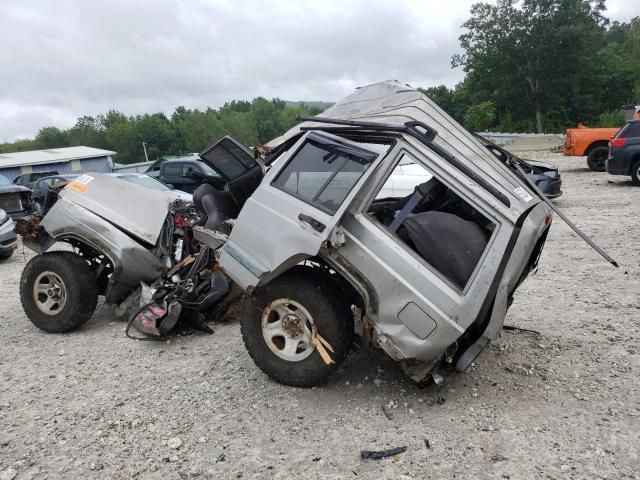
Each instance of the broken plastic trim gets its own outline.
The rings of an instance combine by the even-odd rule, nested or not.
[[[323,117],[318,117],[300,116],[297,120],[329,124],[340,125],[344,127],[329,128],[322,126],[311,126],[301,127],[301,131],[320,130],[333,133],[342,133],[367,130],[372,131],[394,132],[406,134],[416,139],[426,146],[487,191],[507,207],[511,206],[508,198],[483,178],[479,176],[446,150],[433,142],[437,134],[436,130],[421,122],[417,121],[406,122],[404,125],[395,125],[372,122],[335,119]]]

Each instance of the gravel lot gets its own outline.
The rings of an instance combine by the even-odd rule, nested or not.
[[[589,172],[583,158],[565,158],[555,153],[534,153],[530,158],[549,159],[561,166],[565,195],[556,203],[622,265],[617,270],[607,264],[556,218],[538,272],[521,286],[505,323],[541,332],[505,331],[469,372],[450,377],[444,386],[419,389],[382,353],[354,352],[326,387],[307,390],[281,386],[269,380],[254,365],[242,345],[237,321],[215,326],[215,335],[198,334],[164,343],[129,341],[109,308],[99,304],[95,317],[76,334],[48,335],[33,327],[24,314],[18,296],[19,277],[30,253],[19,253],[0,265],[0,323],[2,339],[0,362],[0,479],[59,478],[314,478],[555,479],[640,478],[640,282],[639,223],[640,188],[632,187],[628,179]],[[406,453],[380,461],[359,459],[360,450],[377,450],[406,445]]]

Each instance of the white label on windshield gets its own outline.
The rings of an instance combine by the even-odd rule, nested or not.
[[[524,188],[520,187],[519,187],[514,190],[514,193],[520,197],[520,198],[526,202],[529,202],[533,198]]]
[[[87,175],[81,175],[74,179],[75,183],[76,182],[83,185],[87,185],[89,183],[94,180],[95,177],[94,177]]]

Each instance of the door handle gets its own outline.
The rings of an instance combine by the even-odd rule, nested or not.
[[[324,224],[312,217],[308,215],[300,213],[298,216],[298,218],[300,221],[305,223],[312,227],[315,230],[320,233],[324,231],[326,227]]]

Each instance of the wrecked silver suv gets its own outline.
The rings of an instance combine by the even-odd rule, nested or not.
[[[501,329],[516,288],[537,264],[551,221],[551,210],[521,177],[492,155],[481,143],[417,90],[392,81],[361,88],[317,117],[310,118],[267,145],[255,149],[262,155],[256,159],[244,148],[226,138],[202,152],[201,159],[219,174],[218,179],[202,185],[194,195],[200,216],[198,232],[215,232],[216,242],[201,243],[202,248],[211,250],[200,264],[229,282],[225,293],[234,289],[244,292],[241,326],[243,340],[254,362],[273,379],[289,385],[312,386],[324,382],[346,356],[356,333],[364,344],[380,347],[416,381],[428,379],[440,366],[448,364],[464,371]],[[85,256],[64,261],[81,265],[88,284],[90,273],[101,282],[90,294],[105,293],[109,302],[122,302],[139,281],[162,277],[160,289],[185,281],[177,272],[185,257],[172,245],[171,261],[166,262],[167,248],[157,248],[165,234],[160,219],[166,215],[167,202],[155,197],[130,205],[130,220],[112,217],[110,204],[77,206],[78,199],[103,182],[92,182],[61,197],[40,223],[41,250],[46,250],[55,241],[72,241]],[[22,278],[22,298],[40,294],[42,299],[65,282],[65,269],[52,262]],[[72,215],[76,208],[93,209],[97,223],[62,226],[53,216],[61,209]],[[188,303],[174,295],[171,301],[188,309]],[[108,235],[117,246],[101,241]],[[115,252],[124,258],[109,258]]]

